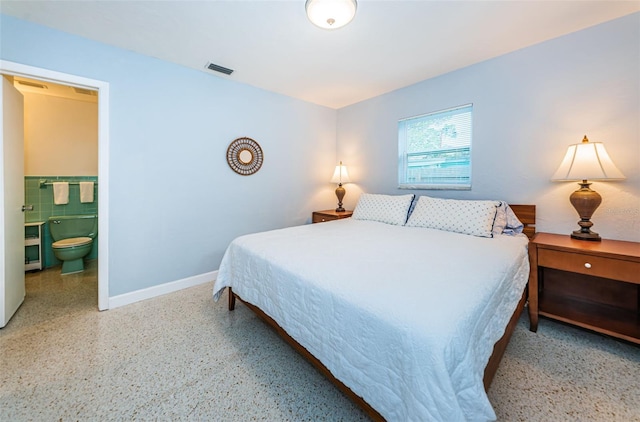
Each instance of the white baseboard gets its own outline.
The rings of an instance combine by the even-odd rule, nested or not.
[[[218,270],[206,273],[159,285],[131,292],[116,296],[109,297],[109,309],[112,309],[173,292],[198,285],[213,281],[217,278]]]

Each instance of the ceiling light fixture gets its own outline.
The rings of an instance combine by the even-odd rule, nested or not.
[[[21,85],[27,86],[35,88],[43,89],[47,89],[49,88],[45,85],[40,83],[22,80],[16,80],[17,83]]]
[[[356,0],[307,0],[305,6],[306,12],[309,19],[314,25],[324,29],[336,29],[345,26],[354,18],[357,8],[357,4]]]

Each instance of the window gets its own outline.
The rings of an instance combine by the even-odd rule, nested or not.
[[[398,142],[399,160],[398,165],[399,187],[407,189],[471,189],[471,149],[472,127],[472,104],[466,105],[415,117],[399,120],[398,125]]]

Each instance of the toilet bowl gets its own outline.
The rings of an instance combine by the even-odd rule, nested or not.
[[[52,247],[55,257],[62,262],[62,267],[61,274],[69,274],[84,271],[84,257],[88,255],[91,251],[93,246],[93,242],[97,234],[97,215],[70,215],[68,216],[53,216],[49,218],[49,227],[53,240]]]

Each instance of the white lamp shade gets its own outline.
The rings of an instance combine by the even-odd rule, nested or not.
[[[334,173],[330,181],[332,183],[349,183],[350,181],[348,173],[346,166],[342,165],[342,163],[339,163],[341,164],[335,167]]]
[[[626,178],[615,165],[609,156],[603,144],[599,142],[588,142],[585,135],[585,139],[582,143],[570,145],[564,158],[551,180],[556,181],[599,180],[621,180]]]
[[[321,28],[328,29],[336,29],[347,25],[355,16],[357,5],[356,0],[307,0],[305,6],[308,18],[315,25]]]

